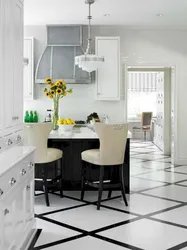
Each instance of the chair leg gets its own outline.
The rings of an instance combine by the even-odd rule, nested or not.
[[[113,169],[114,171],[113,167],[110,167],[110,181],[112,184],[113,180],[113,176],[114,174],[113,171],[114,173]],[[110,199],[112,195],[112,190],[111,188],[108,192],[108,199]]]
[[[81,201],[85,200],[84,199],[85,187],[85,175],[84,177],[85,173],[86,162],[82,160],[81,175]]]
[[[146,131],[144,131],[144,139],[146,142]]]
[[[112,190],[109,190],[108,195],[108,199],[110,199],[112,195]]]
[[[47,181],[45,177],[43,180],[44,192],[45,196],[46,206],[50,206],[49,201],[49,197],[48,192]]]
[[[60,182],[60,197],[63,198],[63,157],[59,160],[60,168],[60,173],[61,177]]]
[[[102,199],[103,185],[104,171],[104,166],[100,166],[100,172],[99,176],[100,174],[99,179],[99,190],[98,197],[97,210],[100,210],[100,204]]]
[[[124,201],[126,206],[128,206],[128,203],[126,198],[125,189],[124,175],[123,170],[124,166],[122,165],[120,166],[121,170],[120,172],[122,173],[120,173],[121,177],[121,190]]]

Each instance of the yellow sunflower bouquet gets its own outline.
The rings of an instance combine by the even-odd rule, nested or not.
[[[58,116],[59,108],[59,100],[71,93],[73,92],[72,88],[68,89],[67,90],[67,86],[64,80],[59,80],[55,82],[50,78],[46,78],[45,82],[49,86],[44,88],[44,93],[48,98],[53,99],[54,108],[53,109],[53,130],[58,129],[58,123],[59,114]]]

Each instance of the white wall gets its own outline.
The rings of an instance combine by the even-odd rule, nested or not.
[[[130,65],[139,65],[176,66],[176,74],[175,107],[175,129],[176,161],[174,162],[187,164],[187,129],[187,107],[186,103],[187,83],[187,30],[165,30],[157,29],[153,30],[145,29],[127,29],[121,26],[115,27],[98,27],[93,28],[92,34],[98,36],[121,36],[121,56],[123,63]],[[99,102],[94,101],[94,85],[82,85],[74,86],[74,94],[68,97],[61,102],[61,114],[77,119],[85,118],[90,112],[95,111],[101,114],[106,112],[115,119],[118,118],[124,117],[124,101],[114,102]],[[25,27],[25,36],[34,36],[36,39],[36,48],[35,55],[36,63],[41,52],[45,44],[45,27],[40,27]],[[43,86],[36,86],[36,101],[28,102],[25,103],[25,108],[28,109],[30,108],[39,110],[40,112],[44,112],[51,105],[50,100],[41,99]]]

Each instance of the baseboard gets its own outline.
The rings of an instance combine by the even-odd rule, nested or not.
[[[173,162],[175,166],[176,165],[186,165],[187,167],[187,159],[185,158],[180,159],[182,158],[177,158],[173,160],[175,161]]]

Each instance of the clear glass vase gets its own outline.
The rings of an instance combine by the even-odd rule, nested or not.
[[[54,99],[53,102],[53,116],[52,120],[53,126],[53,130],[57,130],[59,126],[58,127],[59,112],[59,99]]]

